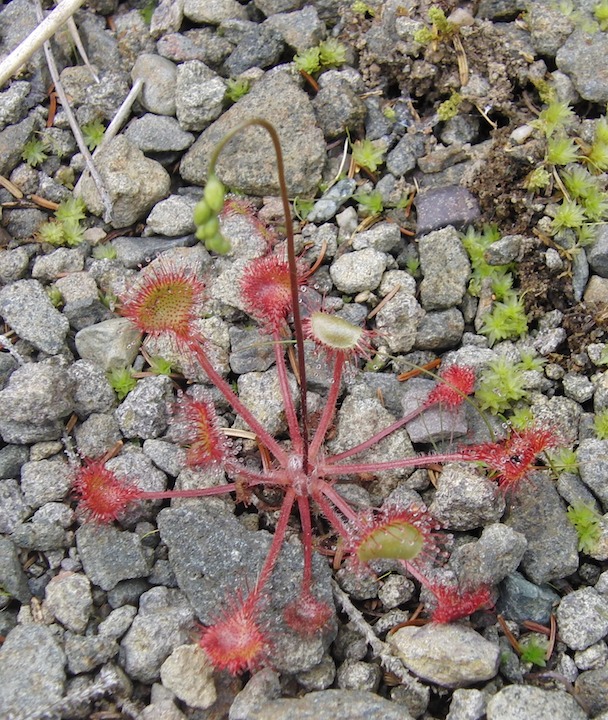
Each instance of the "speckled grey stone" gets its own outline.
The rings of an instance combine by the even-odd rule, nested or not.
[[[606,474],[608,471],[608,462],[607,458],[608,448],[608,440],[586,439],[580,443],[577,453],[580,477],[583,482],[598,498],[604,507],[604,511],[608,511],[608,487],[606,483]]]
[[[318,44],[325,36],[325,25],[319,18],[316,8],[308,4],[301,9],[293,12],[277,13],[268,17],[265,24],[278,31],[285,43],[298,53]]]
[[[404,627],[391,635],[388,641],[398,656],[409,670],[423,679],[445,687],[462,687],[489,680],[495,676],[498,670],[500,650],[498,644],[491,643],[469,627],[455,624],[451,625],[431,623],[421,627]]]
[[[65,638],[65,650],[69,672],[75,675],[91,672],[100,665],[106,663],[118,653],[119,649],[118,644],[110,638],[98,635],[86,636],[75,635],[68,632]]]
[[[454,307],[444,310],[427,312],[419,324],[416,336],[415,345],[416,349],[437,351],[457,347],[461,340],[464,331],[465,323],[461,311]]]
[[[430,189],[416,196],[415,203],[417,211],[417,233],[421,235],[450,225],[460,229],[475,222],[480,217],[480,209],[476,199],[467,189],[457,186],[450,186],[434,189]]]
[[[121,643],[121,659],[129,676],[142,682],[150,683],[159,679],[161,666],[173,649],[188,642],[194,621],[194,613],[190,604],[184,594],[178,590],[159,587],[150,590],[141,596],[138,613]]]
[[[90,582],[84,574],[67,572],[58,574],[50,581],[45,590],[45,607],[62,625],[75,633],[83,633],[87,625],[93,605]]]
[[[526,536],[528,546],[522,561],[522,569],[532,582],[539,584],[568,576],[576,570],[579,562],[578,549],[578,537],[574,528],[568,520],[565,507],[555,488],[553,481],[545,473],[534,472],[518,485],[517,491],[512,493],[505,524]]]
[[[134,118],[129,124],[124,132],[125,136],[144,153],[157,152],[184,151],[194,142],[194,135],[182,129],[176,118],[148,113],[139,118]]]
[[[426,310],[443,310],[458,304],[463,300],[466,290],[466,286],[471,270],[470,261],[458,234],[452,226],[427,234],[419,239],[419,249],[421,270],[424,277],[420,285],[421,305]]]
[[[83,329],[76,334],[75,339],[76,348],[82,359],[86,360],[106,371],[116,368],[131,366],[139,350],[141,334],[130,321],[125,318],[114,318]]]
[[[148,575],[149,569],[143,550],[140,538],[134,533],[119,530],[112,526],[106,526],[90,523],[86,523],[80,527],[76,533],[76,540],[79,555],[88,578],[95,584],[106,590],[110,590],[116,586],[119,581],[126,579],[144,577]]]
[[[175,98],[177,69],[174,63],[167,59],[153,54],[145,53],[139,55],[130,73],[134,81],[140,78],[145,81],[139,97],[142,104],[147,110],[158,115],[175,115]]]
[[[520,622],[530,620],[543,624],[548,624],[550,620],[550,615],[560,598],[548,585],[539,586],[526,580],[520,573],[514,572],[507,576],[502,583],[497,609],[508,619]]]
[[[102,148],[96,156],[96,166],[112,202],[111,225],[116,228],[128,226],[145,217],[154,205],[168,195],[170,188],[170,176],[160,163],[148,158],[124,136],[119,135]],[[80,183],[80,195],[91,213],[100,216],[105,214],[105,207],[95,184],[89,175],[84,175]]]
[[[64,666],[65,662],[65,655],[51,629],[41,624],[28,624],[15,627],[8,635],[0,650],[0,676],[3,680],[0,684],[0,704],[6,717],[14,716],[21,718],[36,716],[62,699],[66,678]]]
[[[569,76],[579,94],[586,100],[602,104],[608,102],[608,79],[603,71],[605,66],[604,59],[608,51],[608,38],[605,33],[599,32],[589,36],[581,29],[576,29],[557,52],[556,61],[558,69]]]
[[[330,268],[330,275],[337,289],[341,292],[348,294],[354,294],[366,290],[373,290],[378,287],[387,264],[386,254],[372,248],[366,248],[361,250],[343,254],[333,262]]]
[[[592,587],[584,587],[563,597],[556,611],[559,635],[563,642],[569,647],[575,650],[582,650],[599,641],[608,633],[608,600]]]
[[[500,518],[504,510],[504,499],[497,489],[496,484],[484,477],[474,472],[472,468],[461,466],[457,464],[449,464],[444,467],[437,487],[437,491],[429,508],[430,513],[444,525],[452,530],[467,530],[497,522]]]
[[[38,349],[53,355],[59,353],[63,349],[66,335],[69,329],[68,321],[51,303],[49,297],[40,283],[36,280],[20,280],[0,289],[0,314],[17,335],[30,342]]]
[[[163,433],[167,426],[168,420],[168,405],[172,398],[172,383],[170,377],[164,376],[144,377],[129,394],[116,411],[116,417],[123,435],[128,438],[138,437],[142,439],[157,437]]]
[[[204,131],[182,160],[179,172],[186,181],[201,185],[205,183],[209,153],[228,132],[245,119],[259,116],[273,123],[279,135],[284,155],[287,185],[290,195],[306,195],[317,187],[326,157],[325,144],[321,130],[316,125],[310,100],[304,91],[282,71],[264,77],[242,98]],[[266,133],[259,128],[249,128],[224,148],[217,165],[218,176],[227,185],[252,195],[278,195],[278,185],[273,150]]]
[[[183,10],[185,16],[191,20],[198,24],[206,24],[219,25],[222,21],[230,19],[247,19],[247,13],[244,7],[240,3],[235,0],[185,0]]]
[[[486,710],[488,720],[519,720],[523,717],[539,720],[585,720],[587,716],[573,696],[562,690],[548,690],[528,685],[511,685],[504,688],[489,699]]]
[[[146,234],[173,237],[181,237],[195,232],[196,228],[193,218],[193,213],[197,200],[192,196],[172,195],[154,206],[146,221]]]
[[[0,586],[9,596],[18,600],[23,603],[28,603],[30,599],[31,595],[28,585],[26,576],[21,565],[15,546],[10,539],[0,535]]]
[[[63,500],[69,491],[73,479],[71,468],[63,458],[49,460],[45,459],[26,463],[22,466],[21,477],[21,487],[25,501],[32,507],[37,508],[48,502]]]
[[[179,64],[177,71],[176,95],[175,97],[177,118],[182,129],[199,131],[205,128],[221,114],[226,87],[225,81],[221,77],[202,62],[197,60],[193,60]]]

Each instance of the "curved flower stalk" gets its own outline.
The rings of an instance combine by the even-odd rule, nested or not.
[[[298,509],[303,550],[303,569],[297,597],[282,610],[285,625],[304,636],[322,633],[334,611],[315,591],[312,564],[315,542],[311,515],[319,510],[356,568],[365,569],[377,559],[398,559],[414,576],[434,593],[439,604],[432,618],[444,623],[489,603],[490,588],[464,592],[458,588],[435,585],[426,578],[430,566],[444,555],[446,535],[424,507],[391,505],[357,512],[338,491],[338,479],[354,476],[373,477],[386,470],[422,467],[456,461],[483,463],[501,488],[514,490],[543,451],[557,443],[553,432],[533,429],[513,434],[504,441],[463,448],[454,452],[389,459],[376,462],[349,459],[362,454],[427,410],[439,406],[453,412],[473,390],[475,379],[472,369],[456,365],[446,369],[420,406],[348,450],[331,455],[325,444],[339,402],[344,368],[371,354],[372,332],[329,313],[314,311],[304,320],[300,316],[299,293],[306,275],[296,256],[278,135],[268,122],[255,119],[242,124],[223,140],[210,162],[209,183],[197,212],[197,222],[206,229],[199,234],[213,247],[225,244],[214,221],[223,208],[224,192],[213,172],[216,158],[224,143],[249,124],[259,124],[271,133],[275,145],[287,232],[287,259],[272,255],[253,261],[242,275],[241,292],[246,309],[273,341],[281,395],[287,421],[288,438],[274,438],[210,363],[204,338],[196,327],[206,286],[193,272],[164,263],[143,273],[133,289],[122,299],[121,310],[145,336],[169,338],[190,360],[197,363],[234,412],[244,420],[262,448],[259,470],[244,464],[229,450],[210,399],[180,398],[174,420],[190,466],[221,465],[230,482],[212,488],[145,493],[109,471],[101,460],[87,461],[79,471],[74,486],[84,512],[101,523],[117,520],[128,504],[141,500],[212,496],[230,492],[247,498],[258,485],[282,493],[281,509],[267,557],[253,589],[238,596],[214,624],[202,630],[200,643],[217,667],[233,673],[253,671],[269,661],[272,639],[259,617],[274,569],[279,559],[293,511]],[[323,354],[331,372],[330,387],[313,434],[309,428],[304,340],[308,337]],[[285,345],[294,344],[300,385],[299,410],[291,397]]]

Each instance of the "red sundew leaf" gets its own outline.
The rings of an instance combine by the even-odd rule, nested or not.
[[[455,365],[454,364],[441,373],[441,379],[435,387],[430,393],[425,404],[427,405],[439,403],[449,408],[455,408],[461,405],[467,395],[470,395],[474,391],[475,377],[474,371],[470,367]]]
[[[221,431],[214,405],[210,400],[204,399],[195,400],[185,394],[177,403],[177,426],[183,431],[179,439],[180,444],[187,446],[187,452],[186,459],[188,466],[194,468],[222,462],[226,457],[226,443],[225,438]]]
[[[247,312],[260,322],[270,331],[280,331],[284,326],[287,318],[292,308],[291,288],[288,262],[275,255],[270,255],[253,260],[245,269],[241,279],[241,293]],[[301,273],[298,273],[298,285],[303,285],[305,281]]]
[[[481,462],[496,473],[499,487],[506,491],[514,489],[519,483],[531,470],[538,456],[548,448],[554,447],[559,443],[554,431],[535,428],[530,428],[520,432],[514,431],[504,440],[493,443],[486,443],[468,448],[464,451],[473,459]]]
[[[227,671],[234,675],[247,671],[256,671],[266,660],[268,655],[269,641],[267,635],[261,627],[256,617],[256,610],[255,603],[250,598],[243,602],[239,597],[231,609],[224,613],[217,623],[203,629],[199,644],[205,651],[216,668]]]
[[[107,523],[114,521],[120,516],[128,504],[140,497],[141,491],[137,488],[121,481],[112,471],[107,468],[102,460],[85,460],[83,465],[78,471],[72,487],[79,500],[79,508],[84,515],[98,522]]]
[[[130,320],[142,332],[153,337],[164,336],[172,337],[181,342],[187,342],[195,336],[194,325],[204,294],[204,284],[195,274],[192,269],[165,263],[159,263],[142,272],[137,282],[122,298],[119,310],[122,315]]]
[[[413,506],[403,509],[393,504],[379,510],[367,511],[360,514],[352,530],[348,548],[355,562],[364,565],[374,559],[393,558],[410,563],[431,562],[441,551],[441,547],[448,538],[444,534],[437,532],[441,526],[430,513],[421,507]]]
[[[468,616],[479,609],[488,609],[494,606],[494,602],[491,589],[487,586],[483,585],[471,591],[461,591],[456,585],[438,584],[431,585],[427,588],[436,596],[437,606],[431,616],[431,621],[439,623],[448,623]]]
[[[292,602],[285,607],[284,615],[284,619],[287,625],[303,636],[311,636],[324,628],[334,613],[334,609],[327,604],[314,597],[310,592],[304,591]]]

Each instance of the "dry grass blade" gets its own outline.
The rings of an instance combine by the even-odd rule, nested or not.
[[[84,2],[84,0],[63,0],[30,34],[27,38],[0,63],[0,87],[27,62],[30,57],[75,13]]]

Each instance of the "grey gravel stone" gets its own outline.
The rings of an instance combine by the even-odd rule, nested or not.
[[[99,635],[115,640],[119,640],[127,631],[137,613],[137,609],[132,605],[124,605],[113,610],[106,619],[101,622],[98,627]]]
[[[30,599],[31,595],[28,585],[26,576],[21,565],[15,546],[8,538],[0,535],[0,586],[9,596],[18,600],[23,603],[28,603]]]
[[[467,530],[497,522],[504,511],[504,499],[498,490],[495,483],[476,473],[470,468],[455,464],[449,464],[444,467],[433,501],[429,507],[429,511],[445,526],[453,530]]]
[[[186,449],[179,447],[172,443],[156,439],[149,439],[144,442],[143,449],[145,455],[150,458],[154,464],[164,472],[168,474],[176,477],[186,465]]]
[[[584,587],[563,597],[556,611],[559,636],[567,646],[575,650],[583,650],[604,637],[608,631],[608,600],[591,587]]]
[[[128,226],[145,217],[153,206],[168,195],[170,188],[170,177],[161,164],[148,158],[124,136],[118,136],[100,150],[96,157],[96,165],[112,203],[111,223],[115,228]],[[80,194],[90,212],[99,216],[104,214],[105,208],[96,186],[89,175],[84,175],[80,185]]]
[[[157,41],[157,50],[159,54],[175,62],[180,62],[190,60],[199,60],[212,67],[219,67],[233,50],[234,44],[228,41],[225,37],[221,36],[211,27],[189,29],[183,33],[174,33],[166,34]]]
[[[230,714],[231,720],[294,720],[318,720],[322,718],[347,718],[351,720],[368,720],[372,718],[383,718],[383,720],[412,720],[412,717],[405,707],[365,691],[329,689],[310,693],[301,698],[295,699],[260,700],[256,703],[238,705],[237,711]]]
[[[69,326],[67,319],[53,307],[47,294],[41,284],[36,280],[20,280],[0,289],[0,314],[17,335],[33,344],[38,350],[54,355],[62,351]]]
[[[424,277],[420,285],[421,301],[422,307],[426,310],[442,310],[458,304],[463,300],[466,290],[466,286],[471,270],[468,255],[454,227],[448,227],[428,234],[419,239],[419,249],[421,268]]]
[[[68,367],[68,377],[73,380],[75,386],[74,399],[74,410],[80,417],[86,417],[94,413],[104,413],[109,411],[116,405],[116,397],[105,374],[99,366],[86,360],[78,360]]]
[[[557,68],[570,77],[576,89],[583,99],[602,104],[608,102],[608,83],[603,73],[597,71],[603,66],[603,59],[608,51],[608,37],[603,33],[588,35],[582,30],[577,29],[568,38],[558,51],[556,57]]]
[[[21,120],[23,111],[25,106],[24,102],[28,95],[31,89],[31,83],[24,81],[13,81],[0,95],[0,129],[2,129],[7,125],[13,125]]]
[[[55,439],[60,436],[57,432],[61,419],[67,417],[74,409],[74,386],[65,369],[41,363],[33,363],[22,366],[14,371],[6,388],[0,392],[0,432],[5,442],[25,443]]]
[[[485,527],[478,541],[465,544],[455,549],[450,559],[450,563],[457,574],[461,585],[465,587],[475,587],[480,584],[495,585],[516,569],[519,565],[526,549],[526,542],[523,535],[500,523],[495,523]]]
[[[601,224],[597,227],[596,235],[596,239],[590,246],[585,248],[585,252],[590,266],[595,274],[603,278],[608,278],[608,230],[605,225]]]
[[[139,350],[141,334],[130,321],[125,318],[114,318],[83,329],[76,334],[75,339],[76,348],[81,358],[107,371],[116,368],[122,368],[131,366]]]
[[[379,686],[382,674],[380,666],[360,661],[346,661],[337,669],[336,680],[339,688],[349,690],[358,690],[371,692],[375,692]]]
[[[58,248],[49,254],[36,257],[32,269],[32,277],[39,280],[48,281],[55,280],[65,273],[73,273],[81,271],[84,266],[84,257],[82,251],[77,249]]]
[[[245,20],[247,19],[247,13],[244,7],[236,0],[185,0],[183,10],[185,16],[196,23],[205,24],[219,25],[222,21],[235,18]]]
[[[134,533],[119,530],[115,527],[98,525],[92,523],[88,523],[81,526],[76,533],[76,541],[79,555],[87,576],[91,582],[105,590],[112,590],[121,580],[148,576],[149,569],[139,537]]]
[[[0,131],[0,174],[8,176],[18,163],[21,162],[21,154],[24,146],[30,137],[37,124],[35,116],[31,114],[20,122],[16,124],[8,126]]]
[[[398,225],[390,222],[378,222],[372,228],[356,234],[353,239],[352,246],[354,250],[359,250],[370,247],[381,252],[390,252],[398,250],[403,243]]]
[[[185,248],[196,245],[197,242],[193,234],[175,238],[159,237],[120,237],[111,242],[116,251],[118,260],[128,268],[137,268],[148,263],[154,258],[169,250]],[[198,246],[201,253],[207,254],[202,246]]]
[[[27,461],[29,457],[29,448],[17,445],[5,445],[0,451],[0,479],[16,477],[20,474],[20,470],[23,463]]]
[[[226,87],[224,80],[216,73],[201,61],[193,60],[179,64],[177,71],[177,79],[175,100],[177,118],[182,129],[199,131],[205,128],[221,114]]]
[[[361,126],[365,117],[366,107],[349,83],[336,74],[331,82],[324,83],[312,101],[318,123],[327,139],[334,139]]]
[[[279,378],[275,368],[263,373],[253,372],[239,376],[237,383],[239,398],[253,413],[265,428],[273,435],[285,431],[287,427],[284,404],[281,396]],[[289,375],[289,387],[294,403],[298,396],[297,385],[294,378]]]
[[[306,195],[317,187],[325,160],[325,145],[321,130],[316,127],[309,97],[282,71],[264,77],[242,98],[204,131],[182,160],[180,168],[181,175],[186,181],[201,185],[205,182],[209,153],[230,130],[247,118],[262,117],[273,123],[279,135],[284,155],[286,178],[290,195]],[[278,195],[278,185],[273,152],[267,134],[259,128],[250,128],[239,135],[238,142],[230,143],[221,154],[217,167],[218,176],[227,185],[252,195]]]
[[[0,686],[0,705],[7,717],[13,715],[19,718],[37,716],[39,712],[45,711],[63,698],[66,676],[64,667],[65,656],[58,641],[50,629],[40,624],[29,624],[15,627],[8,635],[0,650],[0,675],[3,680]]]
[[[548,624],[554,607],[559,601],[559,596],[547,585],[540,586],[528,581],[517,571],[507,576],[502,582],[500,595],[497,606],[498,610],[508,619],[520,622],[530,620],[542,624]]]
[[[488,720],[518,720],[523,717],[532,718],[536,720],[584,720],[587,716],[573,696],[562,690],[547,690],[528,685],[511,685],[504,688],[489,699],[486,710]]]
[[[15,479],[8,478],[0,481],[0,533],[11,533],[18,524],[30,515],[31,509],[25,502],[19,485]]]
[[[320,199],[316,201],[312,209],[308,215],[307,220],[312,223],[320,223],[325,222],[335,216],[340,207],[352,196],[356,188],[356,180],[348,178],[343,178],[330,188]]]
[[[236,374],[242,374],[256,371],[263,372],[272,366],[275,358],[274,349],[266,342],[267,338],[258,327],[241,329],[237,327],[229,327],[231,350],[229,361],[231,369]]]
[[[401,604],[410,600],[414,593],[415,588],[411,580],[401,575],[391,574],[383,581],[381,586],[378,591],[378,597],[383,604],[386,610],[394,608]]]
[[[476,199],[467,189],[456,186],[450,186],[434,189],[430,189],[416,196],[415,204],[417,212],[417,233],[421,235],[450,225],[459,229],[475,222],[480,217],[480,209]]]
[[[418,158],[424,154],[425,148],[424,138],[421,134],[409,133],[402,137],[397,144],[387,155],[386,164],[388,171],[396,177],[400,177],[406,174],[415,168]]]
[[[318,44],[323,38],[325,34],[325,25],[319,18],[316,8],[311,5],[306,5],[301,9],[293,12],[277,13],[268,17],[265,24],[277,31],[287,45],[297,52],[300,52]]]
[[[5,250],[0,256],[0,283],[7,284],[23,277],[27,270],[29,263],[30,257],[25,248],[20,247],[12,250]]]
[[[456,347],[461,341],[465,325],[464,319],[461,311],[453,307],[446,310],[430,311],[423,317],[418,327],[415,342],[416,349],[438,351]]]
[[[599,714],[602,713],[601,720],[605,720],[605,714],[608,709],[608,663],[603,667],[583,672],[576,678],[575,685],[575,691],[577,695],[589,710],[591,716],[600,720]]]
[[[462,687],[491,679],[495,676],[498,670],[500,651],[498,645],[490,642],[470,628],[463,625],[447,625],[433,623],[420,627],[405,627],[392,634],[388,641],[398,656],[409,670],[423,679],[445,687]]]
[[[191,196],[172,195],[156,204],[149,215],[146,222],[146,234],[174,237],[181,237],[195,232],[196,228],[193,218],[193,213],[197,200]]]
[[[574,373],[567,373],[562,380],[565,395],[575,401],[582,404],[590,400],[594,392],[594,387],[592,382],[586,377],[582,375]]]
[[[308,692],[324,690],[330,687],[333,683],[335,678],[336,670],[334,661],[330,656],[326,655],[319,664],[310,670],[297,674],[298,683]]]
[[[277,63],[284,49],[284,44],[280,33],[268,25],[252,23],[240,34],[235,48],[225,61],[224,66],[227,73],[232,76],[237,76],[252,68],[267,68]]]
[[[188,642],[194,619],[194,614],[190,605],[183,593],[178,590],[159,587],[150,590],[142,595],[140,600],[139,611],[126,635],[121,642],[121,660],[129,676],[142,682],[150,683],[159,679],[161,666],[175,648]]]
[[[330,267],[330,274],[335,286],[339,291],[351,295],[366,290],[373,290],[378,287],[387,264],[386,254],[372,248],[366,248],[345,254],[335,260]]]
[[[174,63],[167,59],[153,54],[144,53],[139,55],[131,71],[131,76],[134,81],[140,78],[144,81],[143,87],[139,97],[142,104],[148,111],[158,115],[175,115],[176,110],[175,99],[177,69]]]
[[[25,463],[22,467],[21,476],[21,487],[25,501],[33,508],[37,508],[48,502],[63,500],[69,491],[73,479],[70,467],[64,459],[43,460]]]
[[[95,668],[106,663],[118,653],[119,649],[115,641],[107,637],[97,635],[91,636],[81,636],[67,633],[65,640],[65,650],[69,672],[75,675],[92,672]]]
[[[45,607],[62,625],[75,633],[83,633],[88,623],[93,605],[90,583],[87,577],[80,573],[61,573],[55,576],[47,586],[45,592]]]
[[[563,578],[574,572],[578,566],[578,535],[567,518],[565,508],[551,480],[544,473],[531,473],[512,495],[507,517],[505,521],[508,526],[524,535],[529,543],[522,561],[522,567],[524,572],[533,583],[542,584],[553,579]]]
[[[581,479],[586,486],[595,494],[602,504],[604,511],[608,511],[608,488],[605,481],[608,464],[607,456],[608,450],[608,440],[586,439],[581,442],[577,451],[577,455],[579,466],[579,472]]]
[[[481,720],[486,712],[487,699],[484,693],[476,689],[456,689],[452,695],[449,711],[446,720]]]
[[[158,152],[185,151],[194,141],[194,135],[182,129],[176,118],[148,113],[139,118],[134,118],[127,127],[124,133],[131,143],[145,153]]]
[[[168,405],[172,398],[172,383],[170,378],[166,376],[155,376],[141,379],[116,411],[116,417],[123,435],[128,438],[138,437],[144,439],[157,437],[165,431],[168,421]]]
[[[160,675],[163,686],[169,689],[182,701],[190,707],[206,709],[216,701],[217,696],[213,676],[213,667],[204,651],[198,645],[183,645],[174,649],[161,667]]]

